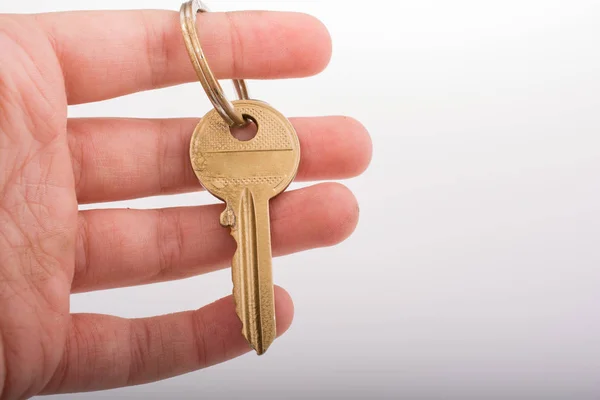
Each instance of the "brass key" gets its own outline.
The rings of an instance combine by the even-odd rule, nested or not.
[[[227,203],[220,219],[222,225],[230,228],[238,246],[232,262],[233,291],[237,313],[243,325],[243,334],[251,346],[259,355],[264,353],[276,337],[274,298],[272,273],[269,207],[269,200],[285,190],[295,177],[300,159],[300,149],[297,135],[290,122],[277,111],[265,103],[254,100],[239,100],[232,103],[245,119],[253,121],[258,128],[255,137],[247,141],[240,141],[231,134],[230,127],[216,110],[212,110],[200,121],[193,134],[190,149],[190,155],[193,168],[202,185],[213,195]]]
[[[283,191],[293,180],[299,165],[300,153],[299,142],[295,131],[289,121],[266,103],[248,99],[248,92],[244,80],[235,79],[234,84],[240,100],[231,102],[227,99],[209,67],[196,31],[196,15],[200,12],[208,12],[206,6],[199,0],[191,0],[181,5],[180,21],[184,42],[197,76],[214,107],[200,122],[193,133],[190,145],[190,155],[192,166],[201,184],[216,197],[227,203],[220,219],[222,225],[229,228],[238,246],[232,262],[233,291],[237,313],[243,325],[242,332],[249,344],[259,355],[264,353],[276,337],[275,313],[271,258],[269,200]],[[238,140],[231,134],[230,127],[240,127],[250,121],[258,127],[255,137],[247,141]]]

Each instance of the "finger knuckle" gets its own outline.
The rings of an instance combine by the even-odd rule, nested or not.
[[[166,276],[171,275],[173,270],[179,263],[182,251],[183,242],[182,227],[180,215],[172,210],[159,209],[157,211],[157,245],[159,261],[158,279],[162,278]]]

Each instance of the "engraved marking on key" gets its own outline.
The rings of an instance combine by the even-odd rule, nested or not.
[[[300,159],[299,141],[292,125],[285,117],[265,103],[254,100],[241,100],[232,102],[238,111],[256,122],[257,132],[255,137],[247,141],[240,141],[231,135],[229,127],[215,110],[211,110],[197,126],[191,139],[190,154],[193,168],[201,184],[214,196],[226,202],[226,207],[220,217],[221,225],[230,228],[238,247],[232,261],[233,292],[236,304],[236,311],[243,325],[242,332],[253,349],[259,354],[263,354],[276,337],[274,298],[271,265],[271,250],[269,208],[269,200],[285,190],[295,177]]]

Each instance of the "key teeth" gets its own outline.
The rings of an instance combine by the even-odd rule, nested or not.
[[[236,284],[236,278],[232,275],[232,282],[235,284],[232,292],[234,299],[236,313],[242,324],[241,332],[246,341],[251,349],[255,351],[258,356],[264,355],[271,343],[264,343],[261,336],[254,338],[252,336],[250,327],[246,324],[246,319],[244,312],[245,301],[242,295],[240,285],[241,281]],[[236,251],[234,254],[232,265],[234,269],[237,267],[237,258],[240,246],[236,239]],[[232,236],[236,237],[232,230]]]

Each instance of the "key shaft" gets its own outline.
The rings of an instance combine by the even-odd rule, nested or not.
[[[243,325],[243,334],[250,345],[259,355],[264,354],[276,337],[275,312],[272,270],[272,262],[270,228],[269,211],[269,198],[257,189],[243,188],[233,208],[234,220],[225,221],[225,225],[232,221],[231,232],[238,246],[232,261],[232,278],[234,285],[234,295],[237,314]]]

